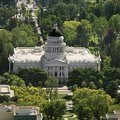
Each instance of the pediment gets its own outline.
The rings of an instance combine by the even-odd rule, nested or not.
[[[47,61],[46,60],[45,65],[48,66],[60,66],[58,65],[63,66],[67,66],[68,65],[66,60],[54,59],[55,60]]]

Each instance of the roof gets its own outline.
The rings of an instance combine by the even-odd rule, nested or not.
[[[97,62],[96,56],[95,56],[92,54],[90,52],[87,48],[81,47],[66,47],[66,56],[67,62],[68,60],[70,64],[71,63],[74,62],[72,63],[76,62],[79,63],[77,62],[86,63],[93,63]]]
[[[48,36],[55,37],[61,37],[62,35],[61,31],[58,29],[57,24],[54,24],[54,26],[52,30],[49,34]]]
[[[8,60],[13,62],[14,64],[14,62],[19,63],[34,63],[32,62],[37,63],[39,63],[41,58],[44,53],[43,46],[39,47],[20,47],[14,48],[14,54],[11,56],[9,56]]]
[[[44,50],[42,45],[41,47],[18,47],[14,49],[14,53],[12,57],[11,55],[8,59],[14,63],[14,62],[19,63],[36,63],[38,64],[40,62],[41,58],[44,54]],[[66,47],[66,53],[65,51],[66,59],[69,63],[81,62],[79,63],[96,63],[100,61],[100,58],[97,59],[97,57],[90,53],[90,52],[87,48],[81,47]]]
[[[10,91],[10,86],[8,85],[0,85],[0,93],[9,93]]]
[[[18,115],[37,115],[37,111],[32,109],[18,109],[15,114]]]

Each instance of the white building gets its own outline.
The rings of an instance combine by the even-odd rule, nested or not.
[[[2,96],[6,95],[12,97],[14,97],[14,90],[11,90],[9,85],[0,85],[0,95],[4,95]]]
[[[100,69],[100,61],[101,61],[100,57],[96,57],[95,55],[91,54],[89,50],[83,47],[70,47],[66,46],[65,41],[64,43],[64,38],[59,30],[56,25],[55,25],[53,29],[49,34],[47,38],[47,41],[43,46],[39,47],[18,47],[14,49],[14,54],[8,58],[9,62],[9,72],[11,71],[16,72],[20,69],[18,68],[43,68],[50,76],[54,76],[60,79],[60,83],[65,83],[68,78],[68,73],[74,69],[79,67],[82,68],[90,67],[91,68]]]

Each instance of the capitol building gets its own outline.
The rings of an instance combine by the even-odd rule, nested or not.
[[[100,57],[96,57],[96,56],[90,53],[89,49],[88,49],[84,47],[72,47],[66,46],[66,43],[64,42],[64,38],[59,30],[55,24],[54,27],[47,37],[47,42],[43,45],[39,47],[18,47],[14,48],[14,54],[8,58],[9,62],[9,72],[16,72],[21,68],[41,68],[45,70],[48,74],[50,76],[54,76],[60,79],[60,83],[65,83],[68,78],[68,73],[74,69],[77,68],[92,68],[100,70],[100,61],[101,61]]]

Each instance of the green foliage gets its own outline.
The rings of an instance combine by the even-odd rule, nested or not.
[[[108,22],[106,18],[105,17],[101,17],[97,19],[94,24],[95,24],[94,29],[96,33],[97,33],[100,38],[100,42],[102,42],[102,39],[106,32],[108,28]]]
[[[95,119],[100,120],[100,117],[105,116],[106,113],[108,112],[109,106],[112,102],[112,100],[110,96],[103,91],[101,90],[93,90],[85,88],[81,89],[77,89],[74,93],[73,98],[75,111],[77,115],[79,120],[89,119],[90,120]]]
[[[117,93],[118,95],[117,91],[119,88],[120,80],[114,80],[110,81],[108,85],[106,87],[106,92],[110,95],[115,98],[116,96],[117,98]]]
[[[0,28],[5,28],[9,30],[8,26],[10,23],[10,21],[15,14],[16,13],[16,9],[13,7],[0,7]]]
[[[22,68],[24,69],[20,69],[18,75],[25,81],[26,85],[29,85],[30,82],[33,86],[44,86],[45,82],[47,79],[47,73],[44,71],[40,69],[36,68],[28,68],[30,69],[26,68]]]
[[[103,73],[104,77],[104,81],[106,85],[107,83],[108,85],[109,81],[119,79],[120,81],[120,68],[107,67],[109,68],[104,68],[103,71],[104,75]]]
[[[46,120],[50,120],[48,119],[52,120],[56,120],[62,118],[62,116],[65,112],[66,106],[65,101],[61,99],[56,99],[58,100],[53,100],[47,103],[44,108],[44,114],[46,115],[45,119],[46,117]]]
[[[12,37],[11,33],[4,29],[0,29],[0,73],[3,72],[5,72],[7,70],[8,66],[8,61],[7,61],[9,54],[12,54],[13,52]]]
[[[110,51],[111,59],[112,57],[111,64],[112,66],[116,67],[120,67],[120,51],[119,53],[120,49],[120,40],[119,40],[115,41],[115,42],[112,46]]]
[[[24,80],[23,80],[19,77],[17,75],[13,75],[8,73],[4,73],[3,78],[0,82],[1,84],[5,84],[17,86],[21,87],[25,86],[25,84]]]
[[[12,86],[11,89],[13,89],[15,92],[15,96],[17,97],[17,101],[16,104],[18,105],[25,106],[23,105],[27,106],[25,105],[32,106],[36,106],[40,107],[40,110],[42,110],[45,103],[46,104],[47,101],[46,96],[47,96],[45,91],[41,88],[33,87],[22,87]]]
[[[115,0],[107,0],[106,2],[105,0],[104,7],[104,13],[107,19],[110,19],[111,16],[115,14],[119,14],[120,8],[120,1],[118,0],[113,1]]]
[[[74,40],[76,37],[77,33],[76,32],[77,28],[80,24],[80,22],[76,21],[65,21],[63,25],[63,29],[65,40],[65,41],[68,45],[72,45],[74,41]]]
[[[79,23],[81,23],[77,28],[77,36],[74,43],[73,44],[77,46],[88,47],[89,39],[89,34],[91,30],[91,23],[90,25],[89,21],[85,20],[81,20],[81,22]]]
[[[103,67],[106,68],[111,66],[111,57],[107,56],[106,55],[103,61]]]
[[[59,22],[59,18],[57,16],[53,15],[48,15],[44,17],[43,18],[41,21],[41,27],[44,34],[44,36],[48,36],[47,35],[53,27],[54,23],[57,22],[59,23],[58,20]],[[45,14],[45,13],[44,12],[44,14]]]
[[[10,100],[10,97],[6,95],[0,95],[0,103],[7,102],[11,101]]]
[[[54,12],[56,16],[60,17],[62,21],[63,21],[67,20],[68,16],[67,11],[67,4],[66,4],[63,2],[59,2],[59,3],[55,5],[55,7]]]
[[[48,77],[47,81],[45,83],[46,87],[46,91],[48,95],[48,99],[51,100],[52,99],[56,99],[57,98],[58,90],[57,92],[58,83],[58,79],[54,77]]]
[[[12,31],[12,35],[13,43],[14,47],[19,47],[17,46],[22,47],[28,47],[35,46],[38,42],[38,38],[36,34],[34,29],[33,29],[31,25],[24,24],[20,25],[20,26],[13,29]]]
[[[67,7],[67,12],[68,10],[67,15],[68,13],[68,19],[71,20],[75,20],[77,16],[78,8],[77,9],[76,5],[69,3]]]
[[[120,15],[118,14],[116,14],[112,16],[111,17],[109,21],[110,26],[114,28],[115,28],[115,29],[117,32],[118,34],[120,31]]]
[[[90,83],[90,82],[94,82],[95,86],[98,86],[98,80],[103,78],[102,73],[99,71],[94,69],[86,68],[87,69],[77,68],[79,69],[74,69],[70,74],[69,80],[68,83],[69,85],[73,85],[76,84],[80,87],[88,87]]]

